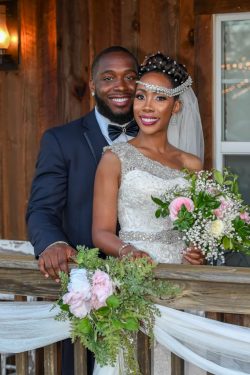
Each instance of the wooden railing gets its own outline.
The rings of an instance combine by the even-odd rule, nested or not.
[[[210,312],[241,314],[241,322],[243,325],[250,326],[250,321],[247,315],[250,314],[250,301],[249,297],[250,281],[250,268],[244,268],[180,265],[161,264],[155,270],[155,274],[157,278],[170,280],[181,287],[181,295],[174,300],[155,300],[158,304],[178,309],[192,309]],[[10,293],[19,296],[34,296],[53,301],[58,297],[59,291],[59,285],[50,279],[45,279],[38,270],[37,262],[33,256],[5,253],[3,248],[0,254],[0,293]],[[58,352],[59,344],[54,344],[44,348],[44,369],[36,372],[36,375],[56,375],[59,373],[60,361],[58,361]],[[139,338],[138,351],[138,357],[142,372],[145,375],[150,374],[150,351],[147,339],[142,333]],[[79,343],[75,343],[75,375],[83,375],[87,374],[86,367],[86,353]],[[27,352],[16,355],[17,375],[27,375]],[[183,367],[177,358],[173,358],[172,365],[172,374],[179,375],[183,374]]]

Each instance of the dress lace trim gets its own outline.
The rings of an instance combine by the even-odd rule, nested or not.
[[[129,171],[135,170],[139,170],[147,172],[155,176],[163,179],[168,180],[179,177],[183,177],[185,175],[179,170],[173,169],[156,161],[149,158],[139,151],[136,147],[129,143],[121,142],[123,143],[113,144],[112,146],[108,146],[104,147],[104,151],[109,150],[116,154],[121,162],[121,173],[123,178]]]

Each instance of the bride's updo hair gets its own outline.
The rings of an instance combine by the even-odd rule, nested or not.
[[[177,63],[175,60],[168,56],[166,56],[160,52],[156,53],[145,58],[144,62],[139,66],[139,79],[145,74],[151,72],[159,72],[165,74],[171,82],[174,88],[178,87],[182,84],[187,80],[189,76],[186,69],[184,65]]]

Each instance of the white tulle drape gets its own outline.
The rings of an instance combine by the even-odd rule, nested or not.
[[[168,139],[170,143],[184,151],[188,152],[197,156],[203,161],[204,159],[204,142],[202,126],[199,109],[198,102],[196,97],[192,89],[190,88],[180,95],[181,106],[181,110],[176,114],[172,116],[174,121],[171,120],[168,129]]]
[[[218,375],[235,375],[250,374],[250,328],[223,323],[195,315],[183,312],[160,306],[158,306],[161,312],[161,317],[156,318],[155,331],[154,329],[156,339],[170,350],[187,361],[191,362],[209,372]]]
[[[195,315],[160,306],[158,306],[161,312],[161,317],[157,317],[154,331],[156,340],[173,352],[187,361],[193,363],[199,367],[216,375],[243,375],[250,374],[250,328],[242,327],[219,322]],[[69,322],[58,322],[54,318],[58,312],[58,308],[52,308],[53,304],[46,302],[2,302],[0,305],[0,352],[4,353],[17,353],[45,346],[69,337],[70,329]],[[119,369],[109,368],[111,367],[100,368],[96,366],[95,371],[95,375],[118,375]]]
[[[55,320],[55,316],[59,311],[58,307],[52,309],[53,305],[51,303],[38,301],[40,302],[4,302],[0,303],[0,353],[17,353],[30,350],[48,345],[61,340],[68,338],[70,334],[70,326],[69,322],[63,322]]]

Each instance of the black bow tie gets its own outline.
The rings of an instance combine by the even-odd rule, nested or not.
[[[125,126],[122,126],[109,124],[108,127],[109,138],[113,141],[117,138],[123,133],[124,133],[127,135],[135,137],[137,135],[139,128],[135,121],[133,120]]]

